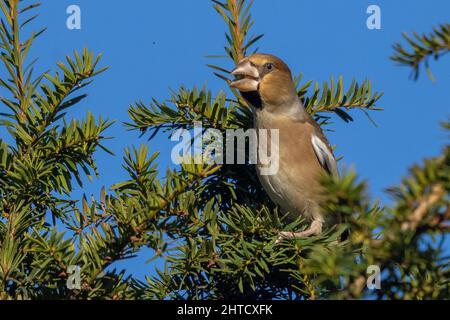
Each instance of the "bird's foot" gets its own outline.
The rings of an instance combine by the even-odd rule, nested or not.
[[[312,234],[306,232],[307,230],[306,231],[300,232],[280,232],[278,237],[276,241],[275,240],[275,244],[279,244],[280,243],[285,239],[295,239],[306,238],[312,235]]]
[[[306,238],[311,236],[318,235],[322,232],[322,224],[324,224],[320,221],[314,221],[309,228],[303,231],[299,232],[280,232],[275,244],[279,244],[282,240],[287,239],[295,239]]]

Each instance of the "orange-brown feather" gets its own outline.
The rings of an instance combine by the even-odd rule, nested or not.
[[[273,71],[264,76],[261,80],[259,86],[259,93],[265,105],[275,108],[281,105],[285,105],[290,102],[293,96],[296,96],[295,89],[292,79],[292,74],[288,66],[278,58],[272,55],[266,54],[255,54],[249,57],[250,62],[259,67],[261,67],[268,63],[272,63],[275,67]]]

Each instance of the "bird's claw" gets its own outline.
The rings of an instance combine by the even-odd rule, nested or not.
[[[292,232],[279,232],[277,240],[275,241],[275,245],[281,244],[282,240],[292,238],[294,237],[294,233]]]

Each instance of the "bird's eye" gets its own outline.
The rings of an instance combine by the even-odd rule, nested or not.
[[[272,71],[274,68],[274,67],[273,63],[266,63],[265,65],[265,69],[268,71]]]

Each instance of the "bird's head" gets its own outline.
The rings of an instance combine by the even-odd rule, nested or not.
[[[274,108],[288,103],[297,96],[290,69],[283,61],[273,55],[265,54],[254,54],[240,61],[236,67],[231,73],[236,78],[230,83],[230,87],[238,89],[244,98],[256,108],[262,108],[262,105]]]

